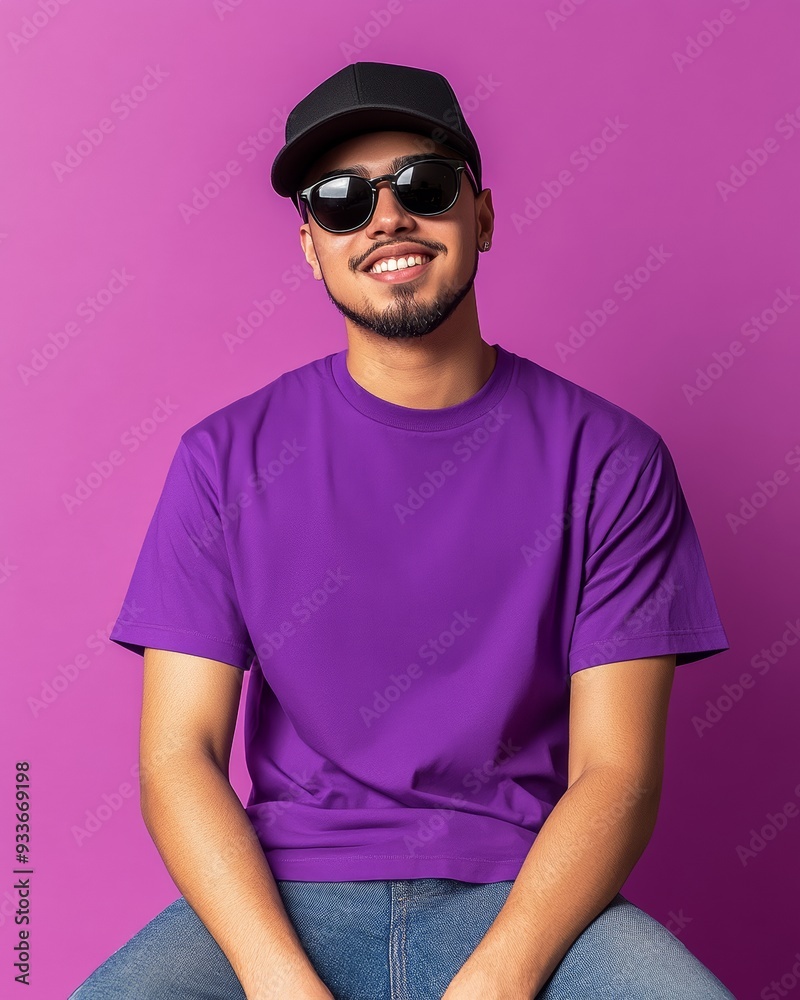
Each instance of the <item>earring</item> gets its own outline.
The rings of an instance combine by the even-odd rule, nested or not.
[[[486,242],[485,242],[483,246],[483,250],[486,251],[488,250],[490,245],[488,241]]]

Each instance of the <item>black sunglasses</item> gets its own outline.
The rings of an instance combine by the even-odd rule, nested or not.
[[[414,215],[429,217],[445,213],[454,205],[460,193],[461,175],[465,169],[477,197],[479,192],[469,167],[462,159],[430,158],[409,163],[393,174],[387,174],[369,179],[356,175],[345,173],[321,180],[297,193],[298,207],[304,222],[308,222],[308,211],[319,226],[329,232],[340,234],[354,231],[366,225],[374,213],[378,197],[377,183],[387,179],[395,196],[406,211]]]

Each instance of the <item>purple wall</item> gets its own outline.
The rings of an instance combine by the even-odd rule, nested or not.
[[[800,9],[789,4],[674,0],[505,3],[494,18],[481,4],[403,0],[280,5],[249,0],[102,3],[97,0],[7,0],[0,6],[3,137],[0,266],[6,291],[0,343],[7,508],[0,551],[0,606],[9,626],[1,677],[3,772],[0,993],[10,981],[14,761],[29,759],[33,802],[32,998],[63,996],[178,894],[140,820],[136,776],[142,660],[107,641],[178,438],[194,421],[295,367],[346,346],[342,319],[306,270],[293,207],[271,191],[267,176],[291,105],[348,61],[383,60],[439,70],[451,80],[479,142],[497,216],[492,252],[482,256],[476,286],[484,339],[531,358],[636,413],[660,432],[671,450],[701,539],[731,651],[678,669],[669,722],[667,772],[657,831],[624,892],[666,925],[740,997],[800,996],[797,912],[800,792],[797,742],[800,458],[797,394],[800,324],[800,97],[795,66]],[[271,314],[238,345],[226,341],[258,301],[272,298]],[[192,193],[227,171],[227,184],[191,214]],[[247,796],[239,719],[232,776],[239,793]],[[82,495],[77,484],[97,471],[97,484]]]

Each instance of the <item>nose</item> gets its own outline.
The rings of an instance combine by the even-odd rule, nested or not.
[[[374,213],[366,227],[365,234],[370,238],[374,238],[382,234],[413,230],[416,226],[416,220],[403,207],[399,200],[395,197],[388,179],[378,182],[377,202]]]

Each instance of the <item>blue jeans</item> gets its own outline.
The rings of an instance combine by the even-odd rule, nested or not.
[[[285,909],[312,964],[336,1000],[440,1000],[452,978],[474,950],[500,910],[514,881],[481,884],[442,878],[330,882],[276,881]],[[735,1000],[732,993],[663,925],[618,894],[576,939],[538,995],[539,1000],[574,1000],[597,997],[641,1000]],[[87,978],[68,1000],[245,1000],[244,992],[223,951],[182,896],[159,913]]]

